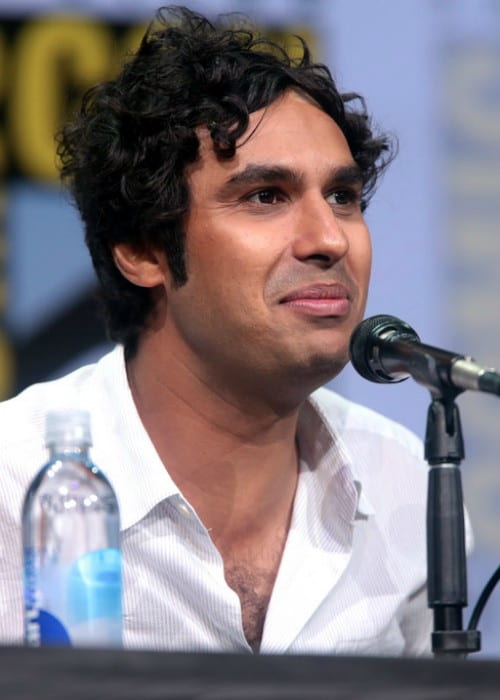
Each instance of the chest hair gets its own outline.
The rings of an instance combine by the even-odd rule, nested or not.
[[[243,630],[246,638],[253,651],[257,653],[260,647],[266,614],[276,575],[276,571],[267,569],[253,567],[241,564],[237,565],[233,564],[225,568],[225,577],[228,584],[237,594],[240,600]]]

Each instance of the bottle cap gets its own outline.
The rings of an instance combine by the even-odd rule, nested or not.
[[[88,411],[74,409],[52,410],[47,413],[46,417],[45,440],[46,446],[59,445],[84,445],[88,446],[92,444],[90,429],[90,415]]]

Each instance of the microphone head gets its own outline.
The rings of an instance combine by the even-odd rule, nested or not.
[[[368,318],[362,321],[354,331],[351,337],[349,350],[351,362],[354,368],[363,378],[376,383],[396,383],[404,380],[408,376],[396,376],[385,373],[379,361],[379,344],[395,335],[400,338],[413,342],[420,342],[419,337],[412,327],[403,321],[393,316],[380,314]]]

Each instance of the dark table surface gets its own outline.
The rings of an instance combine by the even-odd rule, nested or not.
[[[0,700],[78,700],[102,698],[106,700],[186,700],[297,700],[343,699],[400,700],[426,699],[445,700],[500,700],[500,662],[486,660],[365,658],[313,656],[255,656],[216,654],[195,654],[85,649],[31,649],[20,647],[0,647]]]

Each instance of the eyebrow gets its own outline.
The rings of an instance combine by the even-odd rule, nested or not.
[[[221,187],[217,193],[218,198],[223,199],[231,195],[239,188],[260,184],[270,184],[278,181],[288,183],[292,185],[300,185],[304,179],[301,173],[295,169],[283,166],[254,163],[248,165],[242,170],[232,175]],[[360,167],[355,163],[332,168],[327,179],[328,182],[342,185],[355,184],[363,185],[363,178]]]

